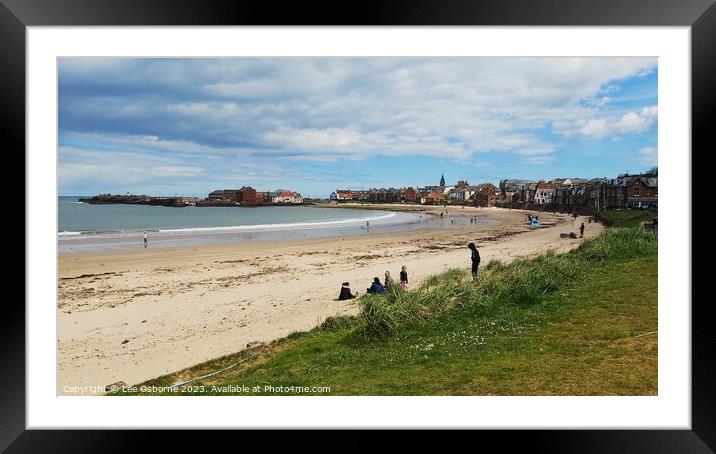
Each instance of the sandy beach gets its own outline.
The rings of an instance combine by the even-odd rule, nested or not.
[[[116,252],[59,254],[58,346],[58,394],[65,394],[64,386],[105,385],[120,381],[131,385],[217,357],[242,350],[251,341],[268,342],[294,332],[311,329],[329,316],[358,313],[355,302],[336,301],[342,282],[349,281],[353,290],[363,294],[374,276],[382,277],[387,269],[397,280],[401,266],[407,266],[411,286],[416,286],[427,276],[455,267],[469,268],[469,252],[465,245],[471,241],[478,245],[484,264],[493,259],[506,260],[535,255],[550,249],[565,251],[580,245],[582,239],[559,239],[562,232],[577,232],[581,221],[586,225],[585,237],[596,236],[602,229],[601,225],[559,214],[537,213],[543,225],[535,230],[526,225],[526,211],[470,207],[462,209],[448,208],[457,221],[448,227],[397,233],[386,233],[277,242],[262,242],[178,248],[146,249],[137,244],[137,250]],[[469,217],[477,213],[495,218],[490,226],[469,224]],[[438,214],[442,207],[426,207],[426,215]]]

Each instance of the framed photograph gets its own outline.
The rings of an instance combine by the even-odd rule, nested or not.
[[[642,450],[712,452],[715,445],[712,335],[703,307],[691,300],[691,170],[691,149],[706,138],[707,115],[713,108],[715,7],[708,1],[603,4],[583,1],[483,4],[465,1],[375,4],[355,14],[327,14],[319,3],[278,9],[252,2],[201,4],[153,2],[151,7],[95,1],[62,3],[2,0],[0,15],[5,83],[3,102],[8,142],[26,151],[26,309],[9,307],[3,331],[2,447],[17,451],[122,445],[123,434],[95,429],[396,428],[481,429],[496,441],[504,428],[558,445],[560,451]]]

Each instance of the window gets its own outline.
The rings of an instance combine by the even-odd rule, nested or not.
[[[640,189],[639,187],[635,187],[634,190],[634,196],[639,196],[640,194]]]

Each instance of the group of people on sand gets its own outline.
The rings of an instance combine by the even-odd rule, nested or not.
[[[385,291],[395,285],[395,283],[389,271],[385,271],[385,279],[382,284],[378,277],[374,277],[370,287],[365,291],[370,294],[378,294],[385,293]],[[352,299],[357,297],[359,293],[353,294],[351,291],[349,282],[343,282],[338,300],[343,300]],[[403,265],[400,274],[400,289],[407,289],[408,281],[407,267]]]
[[[366,291],[366,293],[373,294],[381,294],[396,285],[389,271],[385,271],[385,278],[383,284],[378,277],[374,277],[372,284]],[[471,242],[467,245],[471,252],[471,272],[473,281],[477,280],[478,276],[478,269],[481,259],[479,252],[475,244]],[[344,300],[356,298],[358,293],[354,294],[351,292],[349,282],[343,282],[338,300]],[[407,289],[408,283],[408,276],[406,266],[402,266],[400,274],[400,289]]]

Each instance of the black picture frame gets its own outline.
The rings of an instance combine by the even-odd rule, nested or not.
[[[0,100],[0,134],[7,155],[24,156],[25,138],[25,33],[28,26],[257,25],[394,25],[487,26],[499,25],[560,26],[690,26],[692,43],[692,149],[706,148],[711,130],[708,118],[715,112],[716,50],[716,7],[713,0],[691,0],[676,2],[669,0],[508,0],[485,2],[466,0],[413,0],[369,1],[350,3],[320,1],[275,3],[270,1],[110,0],[0,0],[0,77],[3,81]],[[692,303],[692,430],[573,430],[517,431],[508,435],[510,444],[527,441],[531,449],[553,452],[712,452],[716,449],[716,412],[713,403],[716,399],[716,340],[707,311],[711,297]],[[145,446],[146,441],[124,431],[95,431],[25,430],[26,413],[25,386],[25,307],[6,300],[1,316],[0,417],[0,450],[27,452],[129,451]],[[506,434],[496,431],[484,431],[479,436],[481,445],[486,446],[493,439],[505,445]],[[171,439],[181,442],[187,437],[173,432]],[[159,435],[147,432],[143,438]],[[685,182],[684,190],[690,190],[690,185]]]

